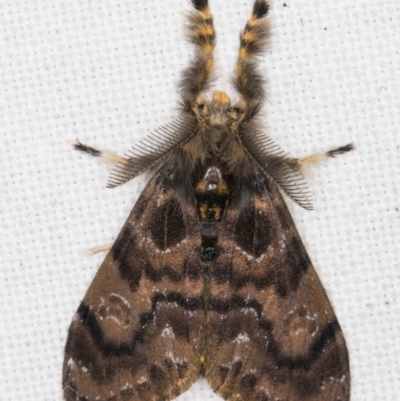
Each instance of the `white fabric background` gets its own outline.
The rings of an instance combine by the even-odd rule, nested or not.
[[[0,123],[1,142],[0,197],[0,251],[2,255],[0,293],[0,400],[61,400],[61,366],[68,325],[104,255],[84,256],[84,249],[113,242],[144,185],[145,176],[116,189],[104,189],[109,169],[98,160],[73,151],[71,144],[77,138],[90,145],[123,153],[147,133],[176,116],[177,86],[180,72],[192,54],[192,48],[183,39],[183,15],[190,7],[190,0],[49,1],[45,0],[1,0],[0,5]],[[269,80],[269,96],[265,106],[265,120],[269,135],[293,156],[302,156],[355,141],[358,150],[313,169],[309,181],[315,197],[315,212],[306,212],[290,202],[290,208],[314,264],[330,295],[349,346],[353,381],[352,401],[393,401],[400,398],[400,299],[399,241],[400,229],[399,173],[400,11],[398,0],[373,1],[365,0],[348,1],[286,0],[287,7],[277,0],[272,3],[273,46],[260,64]],[[238,34],[250,14],[253,0],[210,0],[218,33],[217,64],[220,78],[217,87],[233,93],[228,84],[238,45]],[[218,399],[203,380],[182,396],[180,400]]]

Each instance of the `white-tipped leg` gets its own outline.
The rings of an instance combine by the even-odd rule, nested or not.
[[[346,145],[327,151],[328,152],[314,154],[300,159],[296,159],[296,163],[301,170],[305,167],[310,165],[319,163],[329,158],[335,158],[335,157],[353,150],[355,149],[355,145],[352,143]]]
[[[97,247],[86,250],[85,253],[87,256],[91,256],[98,253],[103,252],[109,251],[112,248],[113,244],[112,242],[111,244],[107,244],[102,246]]]
[[[87,145],[83,144],[77,139],[75,143],[73,145],[75,150],[77,150],[88,154],[92,156],[101,158],[103,160],[108,163],[114,164],[121,163],[123,164],[126,163],[126,159],[114,153],[108,151],[102,150],[98,150]]]

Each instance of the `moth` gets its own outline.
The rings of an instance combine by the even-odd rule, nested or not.
[[[112,155],[77,142],[75,148],[93,155],[111,158],[116,163],[109,182],[110,187],[121,185],[148,170],[153,174],[91,284],[75,315],[69,330],[63,369],[63,394],[66,401],[124,401],[171,400],[190,388],[199,377],[205,377],[215,393],[230,401],[348,401],[350,397],[350,379],[348,353],[344,337],[331,305],[308,256],[284,201],[281,192],[306,209],[312,209],[312,202],[301,171],[306,164],[353,150],[352,143],[322,154],[299,159],[289,157],[264,134],[259,115],[265,96],[265,83],[256,60],[269,43],[270,27],[266,17],[270,8],[265,0],[256,0],[250,18],[240,36],[240,48],[232,82],[240,98],[233,105],[225,92],[216,91],[208,98],[213,67],[213,52],[216,42],[213,20],[207,0],[192,0],[194,9],[188,16],[188,37],[197,49],[190,65],[184,71],[180,85],[181,103],[180,116],[141,141],[124,157]]]

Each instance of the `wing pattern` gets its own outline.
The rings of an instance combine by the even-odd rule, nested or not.
[[[208,310],[208,315],[206,376],[213,389],[226,400],[267,401],[275,400],[286,401],[347,401],[350,395],[350,383],[348,353],[342,332],[326,294],[310,261],[287,208],[277,187],[268,176],[264,176],[264,182],[254,194],[247,208],[242,210],[232,207],[227,208],[218,236],[218,255],[212,270]]]
[[[195,209],[188,204],[182,205],[165,177],[161,180],[159,176],[154,176],[139,199],[114,245],[97,273],[72,322],[66,347],[63,375],[64,398],[68,401],[172,399],[187,389],[198,378],[200,367],[199,359],[204,316],[202,299],[203,285],[201,266],[198,259],[200,242],[199,228]]]
[[[72,322],[66,347],[63,378],[65,401],[115,401],[170,400],[187,390],[203,373],[214,391],[226,400],[267,401],[348,401],[350,396],[350,378],[347,348],[339,323],[307,254],[277,185],[268,175],[258,172],[258,182],[247,206],[240,207],[227,201],[222,218],[217,218],[227,185],[222,170],[212,166],[204,175],[202,188],[219,188],[217,195],[208,189],[198,196],[198,202],[188,199],[182,200],[172,186],[168,175],[158,174],[152,179],[139,199],[114,245],[99,270]],[[203,241],[217,238],[215,251],[208,250],[208,260],[204,260]]]
[[[193,10],[189,15],[188,38],[196,46],[196,53],[181,80],[181,116],[138,143],[125,158],[119,158],[109,183],[111,187],[125,183],[148,169],[155,173],[133,209],[126,223],[91,284],[70,326],[65,352],[63,375],[64,401],[169,401],[187,390],[198,377],[204,375],[215,392],[228,401],[350,401],[350,380],[348,354],[342,331],[280,193],[279,188],[302,207],[312,209],[312,202],[300,170],[307,160],[320,160],[350,151],[355,147],[348,145],[300,160],[288,157],[261,131],[257,117],[266,94],[264,82],[256,57],[267,47],[271,26],[265,18],[270,8],[266,0],[255,0],[251,15],[240,35],[240,44],[233,83],[241,99],[233,105],[225,92],[215,91],[209,101],[203,92],[210,87],[214,63],[213,58],[216,36],[208,0],[192,0]],[[98,157],[102,152],[78,142],[75,148]]]

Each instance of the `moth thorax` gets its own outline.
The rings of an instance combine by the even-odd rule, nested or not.
[[[226,195],[228,192],[227,184],[223,179],[220,169],[216,167],[209,167],[206,172],[202,180],[198,183],[197,188],[197,192],[205,194],[207,193],[219,195]]]

